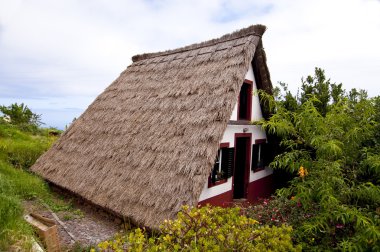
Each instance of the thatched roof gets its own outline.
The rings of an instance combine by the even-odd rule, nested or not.
[[[213,40],[169,51],[133,56],[133,62],[88,108],[69,128],[54,145],[37,162],[31,169],[51,182],[69,190],[100,206],[127,217],[138,223],[155,229],[164,219],[173,218],[183,204],[196,205],[213,165],[215,155],[237,99],[238,94],[250,63],[261,78],[257,80],[260,88],[271,90],[269,75],[261,42],[261,37],[266,28],[261,25],[255,25]]]

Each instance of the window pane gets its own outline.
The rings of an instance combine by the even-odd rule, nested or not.
[[[223,180],[225,180],[230,177],[232,176],[234,160],[234,148],[221,148],[218,152],[218,154],[215,160],[214,167],[211,173],[210,178],[212,184],[216,184],[216,182]]]
[[[211,182],[214,183],[218,180],[218,173],[220,165],[220,151],[219,149],[215,160],[214,167],[211,174]]]
[[[239,102],[238,111],[238,120],[251,120],[251,116],[252,96],[252,87],[250,84],[244,83],[243,84],[240,91],[238,104]]]
[[[252,159],[251,170],[254,171],[257,169],[264,168],[265,164],[265,148],[262,148],[267,144],[256,144],[252,146]]]
[[[248,116],[248,106],[249,96],[248,98],[249,92],[249,85],[244,83],[241,88],[239,98],[239,119],[249,119]]]

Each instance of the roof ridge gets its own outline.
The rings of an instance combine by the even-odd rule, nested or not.
[[[199,43],[197,43],[182,47],[165,51],[158,52],[152,53],[139,54],[132,57],[132,61],[135,62],[140,61],[146,59],[154,58],[162,56],[166,56],[172,54],[189,51],[198,49],[211,46],[245,37],[254,35],[255,36],[262,37],[266,29],[266,26],[260,24],[256,25],[252,25],[246,28],[241,29],[236,31],[232,33],[226,34],[219,38],[206,41]]]

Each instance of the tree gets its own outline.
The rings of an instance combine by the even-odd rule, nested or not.
[[[41,115],[39,115],[34,113],[23,103],[19,104],[15,103],[8,106],[0,106],[0,110],[2,113],[10,118],[10,123],[16,125],[26,125],[37,126],[41,125]]]
[[[288,84],[280,82],[279,84],[283,90],[284,94],[282,95],[277,95],[277,100],[283,103],[284,107],[290,111],[294,111],[301,105],[308,101],[312,97],[316,98],[314,101],[314,106],[322,116],[325,116],[331,105],[337,103],[341,100],[347,96],[344,89],[342,89],[342,84],[331,83],[331,80],[326,78],[324,70],[320,68],[316,67],[315,69],[314,76],[310,75],[305,78],[307,79],[301,78],[301,91],[297,95],[293,95],[288,89]],[[365,95],[364,91],[359,92],[354,88],[349,95],[353,99],[357,99]],[[281,94],[281,90],[276,88],[277,94]]]
[[[315,76],[307,78],[302,84],[302,91],[295,106],[294,97],[286,89],[284,95],[275,102],[269,95],[261,94],[262,99],[272,99],[269,103],[273,108],[273,113],[269,120],[259,122],[269,135],[274,135],[280,138],[281,152],[277,154],[270,166],[276,170],[286,171],[294,175],[287,187],[277,191],[278,197],[287,200],[296,199],[302,207],[305,215],[313,208],[318,207],[317,214],[309,218],[300,225],[295,226],[294,239],[303,245],[306,250],[322,249],[361,250],[372,251],[380,248],[379,212],[380,202],[380,145],[379,141],[380,117],[380,97],[368,98],[365,91],[353,89],[348,94],[343,90],[341,85],[332,84],[325,78],[323,69],[316,69]]]

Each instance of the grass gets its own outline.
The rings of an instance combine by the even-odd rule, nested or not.
[[[16,126],[4,123],[0,123],[0,251],[7,251],[10,246],[21,248],[21,250],[28,250],[31,245],[31,237],[33,237],[33,231],[29,225],[23,220],[23,214],[22,201],[27,200],[36,200],[46,203],[53,209],[67,209],[68,205],[55,200],[47,185],[43,180],[29,172],[29,168],[43,152],[47,150],[56,139],[56,137],[50,137],[47,130],[39,130],[35,132],[30,132],[24,131]]]
[[[22,217],[23,211],[21,204],[22,200],[27,199],[32,199],[38,197],[45,198],[49,197],[49,192],[45,183],[38,178],[22,170],[17,170],[2,160],[0,160],[0,251],[5,250],[10,245],[17,243],[17,241],[23,240],[22,237],[34,235],[29,225],[26,224]],[[22,244],[24,246],[30,244]]]
[[[0,124],[0,159],[5,161],[13,166],[13,167],[27,170],[37,159],[41,154],[47,150],[56,139],[56,137],[50,137],[47,129],[42,129],[34,133],[22,131],[21,129],[16,126],[8,124]]]

